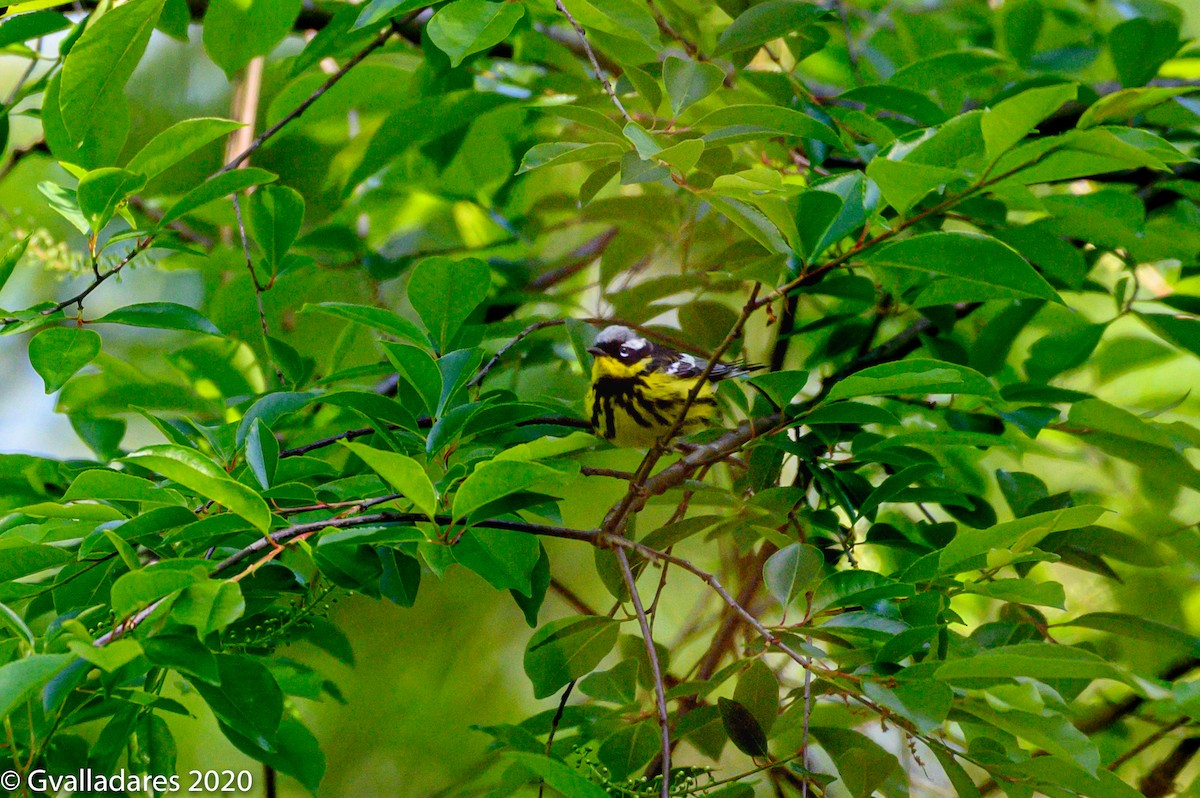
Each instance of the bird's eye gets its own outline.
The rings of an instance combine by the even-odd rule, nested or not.
[[[632,354],[632,350],[627,345],[621,345],[619,352],[619,356],[622,358],[629,358]]]

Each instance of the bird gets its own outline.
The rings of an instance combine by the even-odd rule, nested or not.
[[[595,434],[621,447],[649,447],[655,445],[674,425],[691,391],[708,366],[708,361],[652,342],[627,326],[611,325],[601,331],[587,352],[594,356],[591,384],[586,401],[586,412]],[[691,434],[708,425],[716,415],[718,405],[712,384],[723,379],[745,376],[761,366],[715,363],[676,433],[680,435]]]

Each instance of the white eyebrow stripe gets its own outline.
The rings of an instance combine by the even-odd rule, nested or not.
[[[647,340],[643,338],[632,338],[625,345],[633,349],[641,350],[649,347],[649,344]]]

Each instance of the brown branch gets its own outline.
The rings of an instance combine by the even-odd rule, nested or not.
[[[1180,741],[1172,751],[1139,781],[1139,789],[1146,798],[1161,798],[1175,792],[1175,780],[1200,750],[1200,737],[1193,736]]]
[[[596,616],[601,614],[585,601],[576,593],[570,588],[555,577],[551,577],[550,586],[560,597],[564,602],[583,615]]]
[[[544,291],[567,279],[585,268],[602,255],[619,231],[614,226],[577,248],[569,254],[565,263],[531,279],[525,288],[534,291]]]
[[[591,46],[586,36],[586,32],[566,7],[561,0],[555,0],[556,7],[568,20],[578,36],[583,47],[594,69],[597,78],[613,103],[628,123],[633,121],[630,115],[617,96],[607,77],[603,71]]]
[[[662,673],[648,620],[626,552],[623,548],[616,548],[615,553],[638,620],[649,662],[654,689],[661,736],[661,798],[670,798],[670,767],[671,748],[670,727]]]

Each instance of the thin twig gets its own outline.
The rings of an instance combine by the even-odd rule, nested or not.
[[[264,350],[268,361],[276,375],[280,384],[286,386],[287,382],[285,376],[273,357],[271,350],[269,325],[266,316],[263,295],[266,289],[259,281],[253,262],[247,233],[240,206],[239,196],[236,192],[232,197],[235,214],[247,269],[251,277],[254,291],[263,339]]]
[[[547,757],[551,756],[553,742],[560,724],[564,715],[567,702],[576,685],[577,680],[572,679],[567,685],[562,694],[556,711],[552,719],[551,726],[547,739],[545,747],[545,753]],[[538,798],[543,798],[545,782],[540,781],[538,788]]]
[[[480,384],[491,370],[498,364],[507,352],[526,337],[542,329],[565,324],[565,319],[549,319],[540,321],[530,325],[521,331],[498,350],[496,354],[485,364],[467,384],[467,388],[473,388]]]
[[[670,727],[662,673],[648,620],[626,552],[623,548],[616,548],[615,553],[639,623],[650,666],[654,689],[661,735],[661,798],[670,798],[670,766],[671,748]]]
[[[607,77],[601,68],[596,56],[586,36],[586,32],[566,7],[561,0],[555,0],[556,7],[568,20],[576,32],[585,51],[594,69],[596,76],[613,103],[627,122],[633,122],[632,118],[617,96]]]
[[[395,34],[400,32],[400,28],[421,12],[415,11],[400,20],[392,20],[389,27],[379,33],[369,44],[359,51],[325,81],[310,95],[290,112],[256,138],[241,152],[235,156],[219,170],[217,175],[237,168],[288,124],[302,115],[318,100],[335,85],[351,70],[377,49],[381,47]]]

